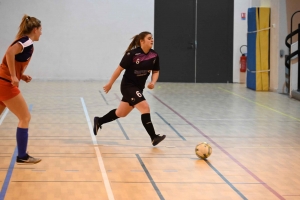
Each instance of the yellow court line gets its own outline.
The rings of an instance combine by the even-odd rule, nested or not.
[[[225,89],[221,87],[217,87],[220,89],[226,92],[239,97],[248,101],[255,104],[270,110],[273,111],[282,115],[290,118],[300,122],[300,119],[284,113],[272,108],[259,103],[255,101],[253,101],[247,98],[242,96],[230,91]]]

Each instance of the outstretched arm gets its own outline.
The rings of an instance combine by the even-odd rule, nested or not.
[[[124,69],[125,68],[123,68],[120,66],[119,65],[112,75],[110,80],[103,88],[105,93],[108,93],[112,86],[115,81],[119,76]]]

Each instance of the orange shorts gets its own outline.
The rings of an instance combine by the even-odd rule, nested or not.
[[[2,102],[8,100],[16,96],[20,93],[20,89],[19,91],[18,87],[14,86],[9,82],[0,79],[0,105],[4,105],[4,106],[6,105]]]

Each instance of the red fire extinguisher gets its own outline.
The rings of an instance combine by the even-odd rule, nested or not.
[[[244,46],[248,47],[246,45],[242,45],[240,48],[240,51],[242,55],[240,58],[240,72],[246,72],[247,66],[247,57],[245,53],[242,53],[241,48]]]

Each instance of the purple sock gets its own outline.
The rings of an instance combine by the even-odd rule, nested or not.
[[[26,154],[28,139],[28,128],[20,128],[18,127],[17,129],[16,136],[18,151],[18,156],[19,158],[23,158],[26,157],[27,153]]]

